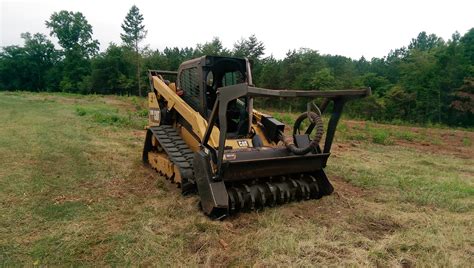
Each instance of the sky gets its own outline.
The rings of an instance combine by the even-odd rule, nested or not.
[[[281,60],[290,49],[308,48],[316,50],[323,54],[342,55],[357,59],[363,56],[368,59],[387,55],[390,50],[405,46],[422,31],[435,34],[446,40],[456,31],[463,34],[474,26],[474,0],[427,1],[421,0],[353,0],[311,1],[293,0],[289,1],[239,0],[226,1],[220,0],[152,0],[114,0],[0,0],[0,46],[19,45],[23,43],[20,34],[25,32],[50,34],[44,23],[54,11],[66,10],[82,12],[93,27],[93,37],[99,40],[101,51],[105,50],[110,42],[120,44],[121,23],[132,5],[137,5],[144,17],[144,21],[148,34],[142,45],[161,50],[166,47],[193,47],[197,44],[212,40],[215,36],[219,37],[226,47],[231,48],[236,41],[254,34],[266,45],[266,56],[272,55]]]

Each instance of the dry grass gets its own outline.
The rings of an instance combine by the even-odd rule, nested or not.
[[[199,212],[197,196],[182,197],[177,189],[140,163],[140,157],[143,140],[141,100],[127,98],[54,94],[0,93],[0,251],[0,265],[128,265],[188,266],[205,265],[308,266],[317,265],[396,266],[405,261],[420,266],[471,266],[474,260],[473,210],[474,200],[474,158],[472,154],[473,133],[459,130],[415,128],[373,124],[346,120],[340,127],[328,171],[337,191],[333,195],[320,199],[267,209],[263,212],[242,214],[223,221],[211,221]],[[372,137],[377,131],[387,133],[391,143],[377,143]]]

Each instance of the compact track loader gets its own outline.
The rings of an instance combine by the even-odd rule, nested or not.
[[[213,218],[221,218],[240,211],[258,210],[266,206],[271,206],[295,201],[320,198],[333,192],[333,187],[322,169],[326,166],[337,124],[344,105],[350,99],[363,97],[370,94],[370,89],[326,91],[308,90],[274,90],[255,87],[252,82],[251,65],[248,59],[211,56],[204,56],[181,63],[178,72],[149,70],[149,78],[151,90],[148,95],[149,113],[149,121],[143,153],[143,161],[173,182],[178,184],[184,194],[197,191],[203,212]],[[259,97],[271,97],[284,98],[305,97],[309,99],[323,98],[320,108],[310,101],[306,110],[296,119],[292,135],[284,134],[285,125],[271,116],[253,109],[253,100]],[[321,115],[332,101],[332,112],[325,134]],[[303,132],[299,132],[304,120],[308,128]],[[163,77],[174,77],[175,81],[167,80]],[[324,136],[324,144],[319,143]]]

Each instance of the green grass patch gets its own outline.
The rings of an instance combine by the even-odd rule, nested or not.
[[[386,145],[390,145],[393,144],[393,140],[391,139],[390,134],[388,131],[381,129],[373,129],[371,130],[372,138],[372,142],[378,144]]]
[[[364,133],[359,133],[355,132],[357,133],[352,133],[347,135],[346,137],[350,140],[363,141],[367,140],[367,135]]]
[[[465,182],[455,178],[448,180],[435,183],[434,184],[430,178],[417,178],[403,177],[398,180],[402,200],[415,203],[421,205],[434,205],[446,208],[454,212],[465,212],[472,211],[474,207],[474,204],[469,202],[463,202],[463,199],[474,197],[474,188]]]
[[[149,111],[147,108],[142,108],[140,109],[136,112],[137,116],[145,118],[148,117]]]
[[[128,234],[115,234],[110,239],[110,243],[116,245],[113,250],[109,251],[105,258],[106,262],[110,264],[122,264],[131,265],[131,257],[127,253],[129,252],[128,247],[135,244],[136,240]]]
[[[454,212],[465,212],[473,210],[474,186],[473,188],[474,178],[469,174],[474,174],[474,168],[469,164],[473,162],[444,155],[442,163],[437,155],[422,154],[410,149],[392,146],[389,153],[382,147],[367,144],[363,154],[347,153],[330,169],[334,168],[339,174],[344,174],[347,179],[356,185],[366,188],[390,189],[391,192],[396,191],[400,200],[424,206],[435,206],[448,209]]]
[[[85,116],[87,114],[87,110],[85,108],[81,107],[76,107],[76,114],[79,116]]]
[[[77,217],[81,217],[84,212],[87,211],[87,207],[84,203],[75,201],[70,202],[58,203],[52,203],[47,201],[41,203],[35,210],[36,214],[42,218],[49,221],[54,220],[54,221],[59,220],[71,220]]]
[[[393,131],[393,135],[398,139],[407,141],[411,141],[420,140],[420,136],[416,134],[409,131],[397,130],[395,131]]]
[[[341,120],[334,145],[349,139],[364,141],[354,146],[333,146],[334,152],[329,159],[326,171],[336,193],[319,199],[293,203],[252,213],[243,213],[221,221],[211,221],[199,211],[198,196],[181,196],[180,190],[141,163],[143,140],[142,123],[146,122],[145,99],[111,96],[14,92],[0,93],[0,248],[0,266],[185,266],[311,266],[317,263],[322,266],[397,266],[401,258],[408,258],[418,266],[448,266],[453,263],[464,268],[472,264],[472,257],[465,252],[472,244],[472,228],[474,165],[472,158],[431,150],[423,151],[423,147],[414,149],[402,143],[398,146],[382,146],[373,142],[373,136],[379,132],[388,133],[389,139],[418,141],[418,136],[401,127]],[[291,128],[297,114],[274,112]],[[438,130],[430,129],[419,134],[430,141]],[[468,146],[459,139],[472,137],[466,131],[457,141],[458,147]],[[444,130],[436,136],[449,132]]]
[[[342,135],[347,134],[347,133],[349,129],[348,125],[346,123],[342,122],[340,122],[337,126],[337,133],[341,133]]]
[[[295,119],[294,119],[292,115],[288,113],[276,113],[272,115],[274,118],[290,127],[292,127],[294,124]]]
[[[470,139],[466,137],[465,136],[462,140],[462,142],[465,147],[469,147],[472,146],[472,142],[471,139]]]
[[[76,115],[83,117],[87,117],[91,120],[97,123],[104,125],[122,127],[129,127],[143,129],[146,123],[146,118],[148,114],[148,111],[144,112],[142,109],[134,113],[128,111],[126,114],[122,113],[117,109],[114,109],[110,107],[99,105],[100,106],[88,107],[79,106],[75,108]]]

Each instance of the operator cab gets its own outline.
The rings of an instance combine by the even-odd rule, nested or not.
[[[248,83],[247,66],[248,61],[245,59],[228,57],[208,56],[203,57],[183,63],[178,72],[178,88],[184,91],[183,99],[192,107],[199,112],[205,118],[209,118],[217,98],[217,92],[219,88],[242,83]],[[227,133],[229,138],[246,137],[249,133],[249,101],[248,97],[242,97],[230,102],[227,108]],[[216,125],[219,126],[219,121]]]

